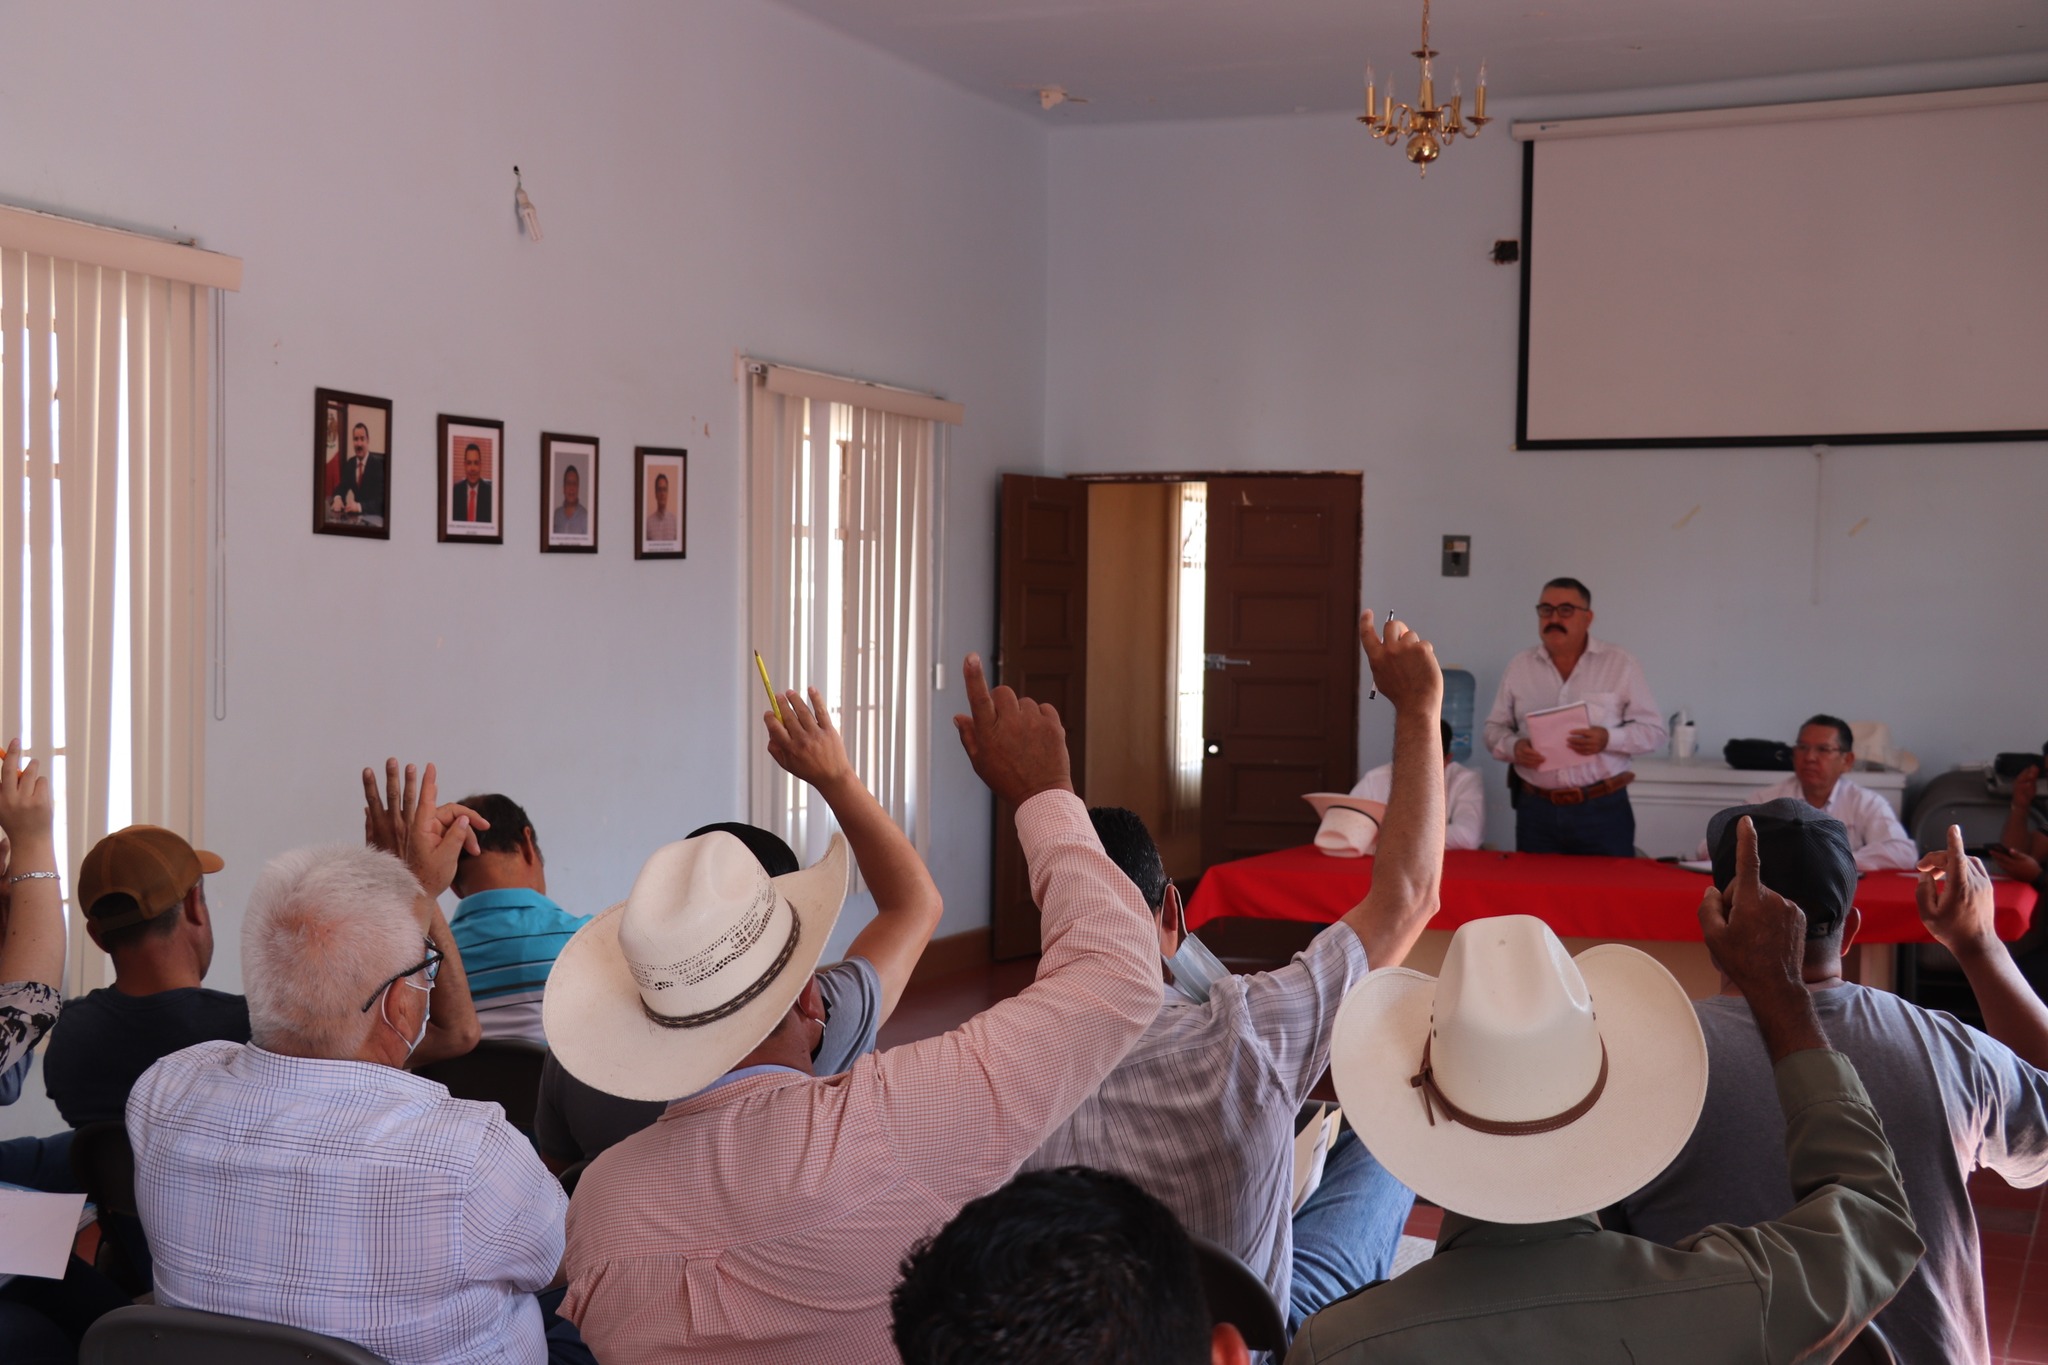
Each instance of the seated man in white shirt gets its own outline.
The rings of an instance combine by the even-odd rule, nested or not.
[[[289,1325],[352,1341],[395,1365],[535,1365],[584,1352],[566,1324],[550,1330],[536,1295],[556,1278],[564,1245],[566,1196],[497,1104],[452,1099],[444,1086],[403,1070],[444,992],[467,991],[453,941],[428,938],[432,901],[406,865],[379,851],[335,846],[289,852],[266,866],[249,898],[242,940],[253,1042],[202,1042],[161,1060],[135,1084],[127,1108],[139,1212],[153,1252],[157,1302]],[[415,866],[467,838],[468,826],[460,816],[412,843]]]
[[[1450,758],[1454,732],[1448,722],[1439,721],[1444,767],[1446,802],[1446,830],[1445,849],[1450,850],[1474,850],[1480,847],[1484,832],[1485,804],[1482,781],[1478,774]],[[1369,770],[1351,789],[1350,795],[1385,805],[1392,791],[1393,764],[1389,762]],[[1373,822],[1362,851],[1367,856],[1376,851],[1380,824]]]
[[[1845,720],[1819,713],[1802,724],[1794,750],[1794,775],[1749,794],[1748,804],[1763,804],[1779,798],[1798,797],[1842,823],[1848,829],[1851,850],[1859,873],[1887,869],[1910,870],[1916,866],[1920,853],[1886,798],[1844,777],[1855,765],[1852,728]]]

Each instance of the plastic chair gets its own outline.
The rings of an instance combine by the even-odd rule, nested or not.
[[[386,1365],[383,1359],[353,1343],[296,1328],[232,1316],[156,1305],[140,1305],[117,1309],[97,1320],[84,1336],[79,1353],[80,1365]]]
[[[499,1103],[512,1126],[531,1133],[534,1123],[542,1069],[548,1053],[546,1047],[521,1039],[486,1039],[465,1055],[434,1062],[418,1068],[416,1074],[444,1085],[455,1098]]]
[[[1237,1328],[1250,1351],[1282,1352],[1287,1344],[1285,1320],[1268,1287],[1236,1254],[1198,1235],[1193,1240],[1200,1275],[1212,1323],[1227,1323]]]

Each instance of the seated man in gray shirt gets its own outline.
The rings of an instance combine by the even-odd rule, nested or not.
[[[1126,1176],[1171,1209],[1191,1232],[1225,1246],[1267,1282],[1292,1327],[1326,1303],[1388,1273],[1413,1196],[1348,1132],[1329,1156],[1323,1181],[1297,1217],[1291,1214],[1296,1113],[1327,1067],[1337,1006],[1370,968],[1400,963],[1436,908],[1446,831],[1444,770],[1439,729],[1443,681],[1430,644],[1396,621],[1376,636],[1370,611],[1359,625],[1375,686],[1396,709],[1392,787],[1368,896],[1283,969],[1231,977],[1180,927],[1179,902],[1144,826],[1129,811],[1090,811],[1106,851],[1133,880],[1154,912],[1174,984],[1164,987],[1157,1018],[1119,1066],[1026,1163],[1027,1170],[1084,1165]]]
[[[792,690],[780,698],[781,715],[766,714],[770,754],[785,771],[816,788],[836,817],[876,907],[875,917],[848,946],[846,960],[816,973],[827,1014],[823,1039],[814,1060],[816,1075],[841,1073],[876,1045],[877,1033],[894,1009],[941,916],[944,904],[916,849],[859,780],[816,689],[808,705]],[[667,1102],[629,1100],[597,1090],[565,1071],[551,1053],[544,1065],[535,1119],[535,1138],[542,1160],[556,1171],[594,1156],[660,1118]],[[719,830],[740,838],[771,878],[799,870],[798,857],[778,835],[748,824],[721,823],[694,830],[688,838]]]
[[[1714,819],[1717,883],[1732,849],[1734,819],[1750,813],[1759,828],[1765,884],[1797,902],[1808,915],[1803,977],[1832,1045],[1853,1061],[1895,1153],[1926,1258],[1872,1325],[1901,1363],[1990,1362],[1978,1230],[1966,1180],[1976,1168],[1991,1169],[2015,1186],[2032,1187],[2048,1178],[2048,1011],[2031,992],[1993,931],[1992,889],[1981,866],[1964,854],[1960,830],[1951,828],[1948,851],[1922,859],[1921,913],[1929,929],[1962,963],[1983,1009],[1990,1037],[1943,1013],[1924,1010],[1889,992],[1843,981],[1842,956],[1861,920],[1852,902],[1857,876],[1845,831],[1837,822],[1783,800],[1720,812]],[[1724,978],[1724,993],[1695,1005],[1711,1057],[1707,1097],[1693,1137],[1666,1171],[1605,1215],[1606,1223],[1668,1245],[1714,1222],[1750,1223],[1777,1216],[1792,1205],[1777,1094],[1752,1010]]]

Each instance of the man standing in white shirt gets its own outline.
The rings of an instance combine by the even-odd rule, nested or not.
[[[1496,758],[1511,763],[1522,787],[1516,801],[1518,851],[1633,857],[1635,822],[1625,787],[1635,778],[1628,759],[1664,744],[1668,729],[1634,657],[1622,648],[1589,636],[1594,616],[1588,587],[1568,576],[1546,582],[1537,607],[1540,644],[1511,658],[1483,730],[1487,746]],[[1529,714],[1583,701],[1589,724],[1570,731],[1565,763],[1545,769],[1545,756],[1530,739]]]
[[[1480,847],[1484,832],[1485,808],[1482,781],[1478,774],[1451,759],[1453,732],[1448,722],[1439,721],[1446,792],[1446,830],[1445,849],[1450,850],[1474,850]],[[1350,795],[1385,805],[1391,797],[1393,766],[1391,762],[1368,771],[1351,789]],[[1375,853],[1380,825],[1373,823],[1363,853]]]
[[[1889,869],[1910,870],[1916,866],[1920,854],[1888,801],[1873,791],[1844,777],[1854,767],[1853,732],[1846,720],[1819,713],[1802,724],[1794,750],[1794,775],[1752,793],[1747,799],[1750,804],[1762,804],[1778,798],[1797,797],[1846,825],[1855,865],[1860,872]]]

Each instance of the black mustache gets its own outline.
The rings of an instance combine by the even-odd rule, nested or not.
[[[1556,631],[1562,633],[1566,633],[1566,628],[1558,624],[1551,624],[1543,627],[1545,633]]]

